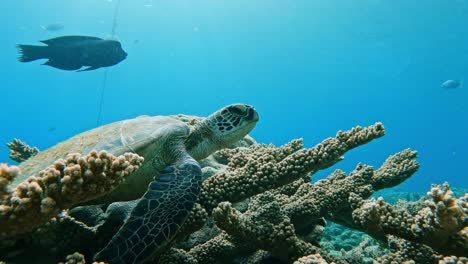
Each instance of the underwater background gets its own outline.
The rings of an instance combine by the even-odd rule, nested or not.
[[[386,128],[387,136],[347,154],[346,159],[331,169],[314,176],[314,180],[324,177],[333,169],[340,168],[348,172],[360,161],[377,167],[391,154],[408,147],[418,151],[421,168],[413,177],[394,189],[408,191],[427,191],[432,183],[449,182],[452,187],[467,188],[466,164],[468,160],[468,87],[445,89],[440,86],[446,79],[461,80],[468,78],[468,1],[416,0],[370,0],[348,1],[341,0],[227,1],[202,0],[198,1],[183,1],[121,0],[116,20],[116,35],[128,55],[127,59],[109,69],[102,102],[102,114],[99,125],[140,115],[164,115],[180,113],[205,116],[228,104],[239,102],[255,105],[261,118],[251,135],[260,143],[284,144],[295,138],[304,137],[305,147],[311,147],[340,130],[347,130],[357,125],[368,126],[380,120]],[[2,103],[0,135],[0,162],[15,163],[9,160],[6,144],[16,137],[42,150],[79,133],[96,127],[105,69],[87,72],[70,72],[44,66],[39,62],[24,64],[17,61],[16,44],[38,44],[39,40],[66,35],[86,35],[107,38],[111,32],[117,1],[103,0],[0,1],[2,32],[0,44],[0,86]],[[64,24],[63,30],[47,31],[40,27],[59,21]]]

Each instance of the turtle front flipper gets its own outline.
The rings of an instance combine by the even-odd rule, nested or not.
[[[128,219],[111,240],[106,247],[95,255],[95,261],[104,261],[111,264],[118,263],[126,264],[140,263],[159,251],[172,241],[177,233],[180,227],[187,218],[197,198],[200,191],[201,181],[201,167],[191,156],[187,156],[175,165],[163,169],[162,174],[155,177],[153,181],[150,183],[146,192],[132,211]]]

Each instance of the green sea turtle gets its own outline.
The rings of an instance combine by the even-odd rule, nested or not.
[[[139,199],[136,205],[123,225],[106,246],[94,256],[95,260],[110,263],[139,263],[147,259],[170,242],[186,219],[198,196],[201,184],[201,168],[197,161],[206,157],[215,151],[228,146],[241,139],[254,128],[259,118],[254,108],[243,104],[234,104],[223,108],[195,124],[188,124],[175,117],[167,116],[141,117],[108,124],[80,134],[34,156],[19,165],[23,175],[31,175],[53,163],[57,159],[65,157],[69,153],[77,152],[85,154],[94,149],[108,151],[115,155],[120,155],[126,152],[133,152],[143,156],[145,160],[141,168],[132,174],[112,192],[86,204],[96,204]]]

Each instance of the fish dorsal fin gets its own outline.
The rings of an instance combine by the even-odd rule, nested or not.
[[[39,41],[41,42],[48,45],[61,45],[69,43],[74,43],[78,41],[95,40],[103,40],[100,38],[89,36],[61,36],[63,37],[58,37],[50,39]]]

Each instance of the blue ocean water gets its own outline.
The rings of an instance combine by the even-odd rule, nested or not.
[[[418,151],[421,168],[413,177],[398,187],[403,190],[427,191],[432,183],[449,182],[452,186],[468,188],[466,165],[468,159],[468,87],[446,90],[439,86],[447,79],[468,79],[468,1],[418,0],[393,1],[377,0],[345,1],[341,0],[227,1],[121,0],[116,22],[116,34],[128,56],[126,60],[109,69],[102,110],[101,124],[142,115],[174,114],[181,113],[205,116],[226,105],[237,102],[253,104],[260,113],[260,121],[251,135],[259,142],[280,145],[301,136],[308,148],[341,130],[347,130],[357,125],[365,126],[381,121],[388,131],[386,136],[348,153],[345,160],[333,167],[351,171],[358,162],[379,166],[388,156],[408,147]],[[17,137],[41,149],[45,149],[78,133],[96,127],[99,101],[105,69],[81,73],[62,71],[33,62],[24,64],[17,61],[16,44],[37,44],[39,40],[65,35],[87,35],[105,38],[111,31],[117,0],[19,0],[0,2],[2,32],[0,60],[1,92],[0,162],[10,162],[6,143]],[[65,27],[60,31],[44,31],[40,26],[60,21]],[[332,170],[326,170],[314,178],[324,177]]]

